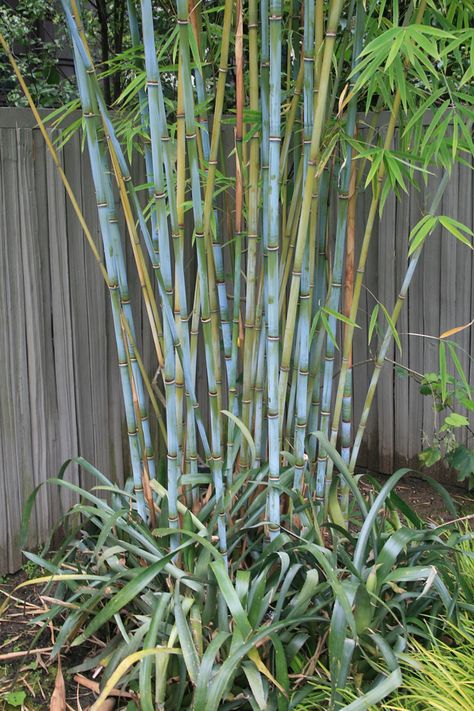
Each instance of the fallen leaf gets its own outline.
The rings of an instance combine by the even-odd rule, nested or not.
[[[65,687],[64,678],[59,664],[58,669],[56,676],[55,685],[50,704],[50,711],[66,711],[66,704]]]
[[[89,689],[95,693],[100,694],[100,685],[96,682],[89,679],[80,674],[76,674],[73,679],[80,685],[85,687]],[[109,693],[111,697],[112,696],[127,698],[132,699],[137,697],[130,692],[124,691],[117,689],[111,689]]]

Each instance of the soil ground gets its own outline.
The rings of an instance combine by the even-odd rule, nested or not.
[[[0,606],[11,596],[9,607],[0,613],[0,710],[18,709],[24,711],[45,711],[49,710],[58,670],[58,660],[51,660],[50,653],[54,636],[59,629],[44,628],[41,624],[32,624],[31,620],[45,610],[51,603],[43,595],[53,595],[51,591],[43,594],[44,585],[31,585],[15,590],[18,585],[41,575],[41,571],[26,567],[14,575],[4,577],[0,586]],[[62,666],[66,687],[66,695],[67,708],[75,711],[88,709],[96,697],[90,690],[74,681],[67,673],[67,669],[79,664],[90,650],[82,648],[73,648],[67,656],[62,656]]]
[[[414,476],[404,476],[395,489],[396,493],[417,512],[421,518],[438,522],[442,520],[449,521],[452,517],[442,496],[424,479]],[[465,487],[443,484],[443,486],[454,501],[461,517],[474,513],[474,492],[469,493]],[[376,474],[376,478],[382,483],[388,479],[386,475]]]

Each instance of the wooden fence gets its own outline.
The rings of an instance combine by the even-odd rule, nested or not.
[[[0,572],[13,571],[20,566],[19,535],[23,503],[35,486],[56,475],[65,460],[79,453],[114,479],[121,480],[127,467],[120,385],[106,290],[50,157],[28,110],[1,108],[0,113],[0,563]],[[415,334],[436,336],[449,327],[471,321],[473,309],[472,252],[438,230],[429,240],[400,321],[403,354],[391,352],[389,357],[418,372],[437,370],[438,341]],[[376,471],[389,472],[402,465],[416,465],[425,432],[429,436],[434,425],[431,402],[419,394],[417,382],[402,376],[387,362],[367,430],[360,462]],[[358,416],[371,372],[367,342],[368,321],[375,302],[372,293],[391,310],[405,268],[408,234],[421,215],[426,195],[413,192],[399,203],[390,198],[373,240],[361,310],[361,329],[357,332],[354,355],[355,409]],[[98,222],[88,161],[77,135],[62,150],[63,165],[92,232],[99,243]],[[440,211],[473,226],[473,183],[470,169],[455,168]],[[60,514],[58,488],[45,486],[40,488],[31,526],[30,545],[34,546],[45,539]],[[466,329],[455,338],[465,352],[460,358],[472,383],[474,367],[468,356],[471,350],[471,331]],[[356,210],[359,237],[368,206],[362,197]],[[141,346],[145,361],[153,366],[150,338],[145,333]],[[87,483],[82,473],[71,467],[70,480]],[[140,310],[139,285],[132,285],[132,300]],[[438,477],[447,480],[452,474],[441,466],[437,471]],[[437,181],[433,175],[426,191],[431,192]],[[67,506],[71,499],[65,494],[62,505]]]

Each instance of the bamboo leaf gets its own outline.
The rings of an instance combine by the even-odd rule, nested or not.
[[[323,311],[321,309],[320,314],[321,321],[328,336],[336,349],[339,349],[336,339],[335,335],[330,325],[328,320],[325,315]]]
[[[329,306],[324,306],[323,311],[334,318],[342,322],[355,328],[361,328],[358,324],[345,315],[328,307]]]
[[[228,410],[222,410],[220,411],[230,419],[238,426],[246,440],[249,446],[251,454],[251,462],[250,466],[253,467],[255,463],[256,457],[256,449],[254,441],[252,436],[249,430],[246,426],[242,421],[242,420]]]
[[[445,216],[442,216],[438,218],[441,225],[446,229],[459,241],[467,246],[471,249],[474,249],[473,245],[466,235],[473,237],[474,233],[469,228],[453,218]]]
[[[422,218],[412,230],[409,237],[410,245],[408,256],[411,256],[423,243],[426,238],[435,228],[438,222],[438,218],[431,215],[427,215]]]
[[[464,386],[467,396],[470,397],[471,393],[471,389],[468,382],[464,369],[462,367],[456,352],[456,347],[454,343],[447,342],[447,344],[452,359],[459,376]],[[443,336],[440,337],[443,338]]]
[[[372,312],[369,325],[368,334],[368,344],[370,344],[377,321],[377,319],[379,311],[379,304],[376,304],[373,309]]]
[[[395,325],[392,319],[385,306],[380,302],[379,303],[384,315],[386,319],[395,341],[401,354],[402,350],[401,343],[399,335]]]

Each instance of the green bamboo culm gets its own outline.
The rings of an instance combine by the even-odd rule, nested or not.
[[[281,91],[282,9],[281,0],[269,0],[269,82],[268,189],[268,232],[266,276],[267,324],[267,398],[269,477],[268,512],[270,538],[274,538],[279,532],[280,520],[280,496],[279,492],[280,464],[280,412],[278,398],[278,376],[280,360],[279,347],[279,249],[280,245],[279,174],[281,130],[280,117]]]
[[[141,450],[138,434],[137,417],[133,400],[133,389],[129,367],[130,355],[121,322],[121,313],[123,306],[129,302],[125,267],[118,229],[118,220],[115,212],[110,179],[110,169],[101,139],[98,134],[97,119],[97,109],[92,97],[90,77],[88,71],[92,68],[84,60],[75,43],[74,51],[77,79],[82,105],[92,172],[94,183],[106,265],[121,379],[130,448],[131,462],[138,512],[142,518],[146,519],[145,505],[143,495],[142,472],[142,458],[144,454]],[[71,7],[65,6],[66,15],[71,31],[77,30]],[[130,312],[127,313],[129,323],[133,329]],[[139,372],[138,377],[134,382],[142,381]],[[137,371],[132,376],[137,378]]]

